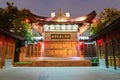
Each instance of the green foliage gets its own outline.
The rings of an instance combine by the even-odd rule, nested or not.
[[[105,8],[104,11],[100,12],[98,16],[96,17],[98,18],[97,22],[92,24],[90,31],[91,34],[95,34],[99,32],[99,31],[103,29],[115,20],[120,17],[120,10],[119,10],[115,8]]]
[[[32,62],[15,62],[15,64],[32,64]]]
[[[41,35],[37,32],[36,32],[32,35],[36,37],[39,36]]]
[[[90,61],[93,63],[98,63],[98,58],[94,58]]]
[[[99,25],[97,23],[93,23],[90,29],[90,34],[93,35],[91,34],[96,34],[98,31],[97,26]]]
[[[7,2],[6,5],[7,3],[7,7],[5,8],[0,8],[0,25],[1,23],[3,27],[11,31],[12,32],[16,33],[24,37],[28,40],[32,40],[33,34],[32,36],[31,29],[32,31],[30,23],[28,23],[24,21],[28,16],[30,12],[28,9],[24,9],[20,10],[15,6],[13,5],[15,4]]]
[[[31,29],[32,31],[31,26],[30,24],[23,21],[18,20],[20,19],[15,19],[13,22],[14,26],[15,27],[11,30],[18,34],[25,37],[27,40],[32,40],[33,34],[32,36],[32,32]]]

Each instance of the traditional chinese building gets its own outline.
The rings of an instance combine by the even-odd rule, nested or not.
[[[6,29],[4,29],[0,24],[0,68],[4,66],[6,58],[7,59],[8,59],[12,61],[11,64],[11,65],[15,62],[13,61],[18,61],[19,57],[19,53],[20,53],[19,49],[21,46],[21,41],[24,41],[24,38],[18,35],[13,33]]]
[[[90,40],[92,41],[96,41],[97,52],[99,57],[100,65],[100,66],[105,67],[111,69],[116,69],[114,70],[119,69],[120,69],[120,18],[117,19],[107,26],[102,30],[96,34],[91,36],[90,35]]]
[[[63,13],[61,9],[60,9],[58,13],[53,12],[51,13],[51,17],[43,17],[32,14],[29,15],[31,16],[27,19],[29,19],[33,29],[33,34],[37,32],[39,33],[39,36],[35,37],[34,38],[35,41],[39,41],[35,43],[37,44],[33,44],[27,45],[21,48],[20,61],[37,61],[38,59],[39,58],[44,57],[44,58],[49,57],[50,59],[50,57],[54,58],[59,57],[65,58],[66,57],[96,57],[95,49],[94,44],[88,41],[89,39],[89,32],[86,31],[89,29],[89,28],[92,21],[95,17],[96,16],[96,12],[94,11],[87,15],[73,18],[71,18],[71,16],[69,12]],[[37,58],[35,57],[39,57]]]

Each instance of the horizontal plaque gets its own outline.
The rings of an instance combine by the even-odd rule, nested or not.
[[[51,39],[71,39],[71,34],[51,34]]]

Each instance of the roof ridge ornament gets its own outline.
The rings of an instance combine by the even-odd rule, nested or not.
[[[58,13],[53,17],[52,16],[52,21],[57,22],[66,22],[70,21],[70,17],[67,17],[70,15],[65,15],[67,14],[63,13],[61,8],[60,8]]]
[[[62,9],[60,7],[59,12],[62,12]]]

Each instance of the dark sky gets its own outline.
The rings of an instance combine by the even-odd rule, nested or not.
[[[105,8],[110,8],[112,7],[120,9],[120,0],[0,0],[0,7],[4,8],[5,6],[6,8],[6,3],[7,1],[12,2],[14,2],[14,5],[18,7],[19,9],[24,8],[30,9],[32,13],[36,14],[36,15],[49,17],[51,12],[54,11],[54,12],[58,12],[59,8],[61,8],[63,12],[67,12],[68,11],[70,12],[72,17],[82,16],[87,14],[93,11],[94,10],[98,13],[104,9]]]

